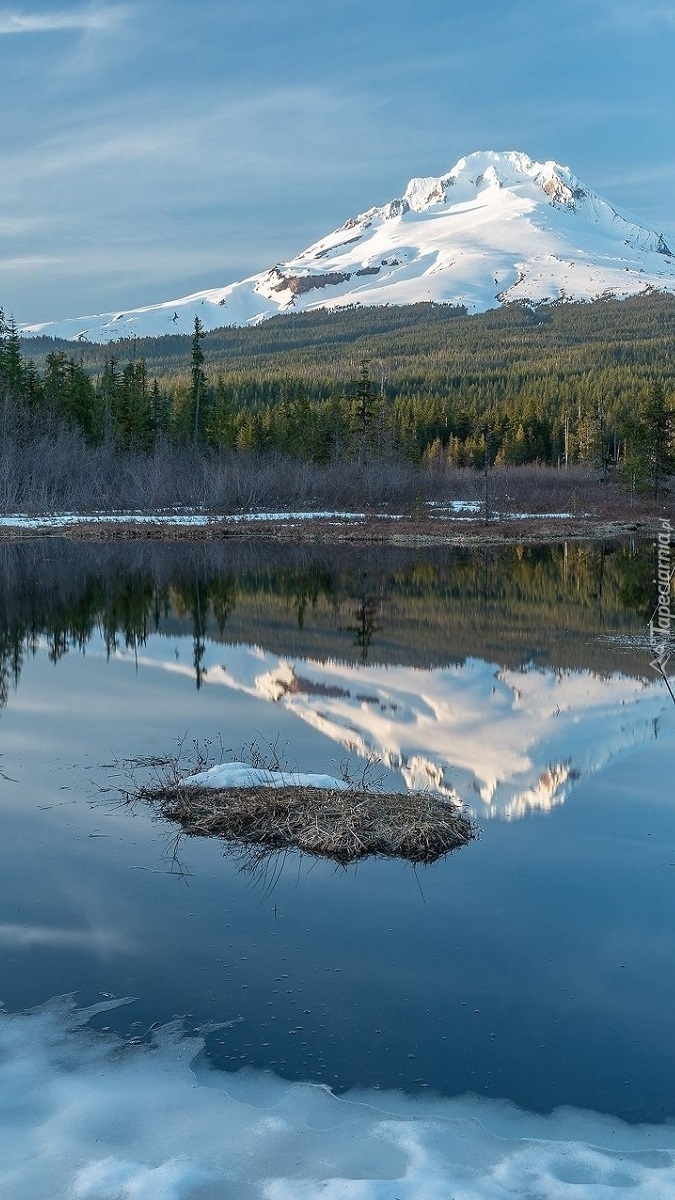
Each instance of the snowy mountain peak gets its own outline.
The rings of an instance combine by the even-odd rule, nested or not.
[[[141,309],[24,327],[23,332],[103,342],[121,337],[191,332],[196,315],[206,328],[257,323],[278,313],[359,305],[406,304],[428,301],[460,305],[472,313],[514,302],[534,303],[628,296],[650,290],[675,291],[675,263],[667,237],[614,206],[583,183],[569,168],[552,160],[538,162],[519,151],[479,151],[462,158],[445,175],[412,177],[402,195],[353,217],[295,257],[240,282]]]
[[[493,187],[502,188],[513,188],[533,182],[538,185],[551,202],[573,207],[575,199],[586,194],[584,188],[569,169],[551,160],[543,164],[534,161],[524,154],[516,151],[498,153],[488,151],[474,153],[459,160],[450,172],[438,178],[428,177],[411,179],[404,196],[414,211],[421,211],[435,204],[454,199],[456,193],[450,194],[451,187],[477,193]]]
[[[432,177],[419,177],[411,179],[406,189],[403,199],[409,210],[419,212],[424,211],[435,204],[446,202],[446,189],[445,185],[447,177],[436,178]]]

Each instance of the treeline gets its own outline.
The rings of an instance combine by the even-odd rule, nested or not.
[[[675,297],[654,294],[629,300],[541,306],[534,310],[520,304],[472,317],[448,306],[428,305],[277,317],[254,329],[226,329],[206,334],[197,320],[192,338],[128,339],[106,347],[32,339],[22,344],[11,324],[4,326],[1,352],[6,386],[23,391],[32,412],[76,426],[93,445],[112,440],[122,450],[150,450],[159,439],[236,452],[277,453],[321,464],[339,459],[404,461],[432,469],[525,463],[586,464],[603,472],[621,472],[628,486],[658,491],[672,468],[672,396],[675,390]]]

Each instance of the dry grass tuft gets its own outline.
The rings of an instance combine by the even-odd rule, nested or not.
[[[337,790],[305,786],[205,788],[178,783],[139,789],[133,798],[149,803],[161,817],[178,823],[187,835],[217,837],[243,848],[258,848],[262,855],[277,851],[295,849],[345,865],[369,856],[399,857],[414,863],[431,863],[477,837],[477,827],[462,809],[426,792],[404,793],[380,793],[355,789]]]

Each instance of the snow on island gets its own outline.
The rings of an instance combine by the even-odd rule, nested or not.
[[[188,835],[217,837],[229,844],[252,852],[254,862],[276,851],[298,849],[313,856],[329,858],[342,865],[371,856],[405,859],[414,863],[431,863],[476,838],[476,826],[461,806],[425,791],[385,793],[326,775],[261,768],[238,761],[218,764],[204,771],[181,778],[176,760],[167,759],[163,778],[130,794],[128,800],[148,802],[159,816],[179,824]]]
[[[257,767],[238,761],[217,764],[201,772],[184,777],[181,782],[185,786],[224,790],[231,788],[269,787],[274,788],[296,787],[319,788],[326,790],[345,790],[349,786],[346,781],[322,774],[291,772]]]

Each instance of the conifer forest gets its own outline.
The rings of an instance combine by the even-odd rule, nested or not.
[[[360,308],[277,317],[253,328],[225,328],[207,333],[197,317],[192,337],[129,338],[105,345],[22,337],[10,316],[0,319],[1,506],[56,502],[56,495],[38,497],[31,481],[31,461],[67,464],[85,480],[87,460],[100,478],[102,462],[139,471],[170,459],[175,474],[206,475],[216,461],[234,471],[291,459],[296,468],[350,465],[361,478],[382,463],[421,478],[453,469],[479,472],[491,467],[528,465],[584,469],[630,490],[660,497],[673,471],[673,398],[675,394],[675,298],[655,292],[630,299],[531,306],[519,304],[473,316],[451,306],[422,304],[405,307]]]

